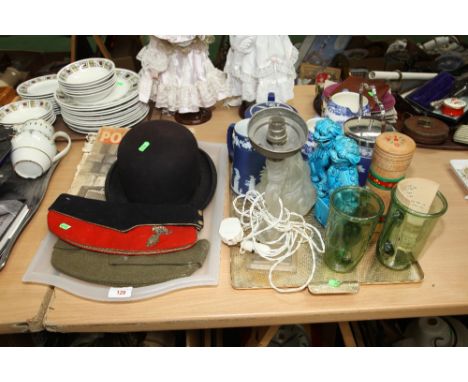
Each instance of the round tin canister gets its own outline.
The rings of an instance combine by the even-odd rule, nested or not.
[[[416,146],[414,140],[410,137],[401,133],[395,132],[385,132],[378,136],[376,140],[370,168],[366,185],[383,199],[385,207],[384,213],[387,212],[391,199],[391,191],[399,181],[403,179],[413,157]]]
[[[458,117],[463,115],[466,105],[467,105],[465,101],[461,99],[457,98],[449,98],[444,100],[442,105],[441,108],[442,113],[449,116],[454,117]]]
[[[411,116],[404,121],[403,132],[411,137],[417,142],[423,144],[441,144],[449,137],[449,127],[443,122],[435,118],[423,116]]]
[[[343,124],[344,134],[353,139],[358,143],[361,157],[358,167],[359,186],[364,186],[366,183],[371,162],[376,139],[382,133],[382,122],[376,119],[368,117],[358,117],[350,119]]]

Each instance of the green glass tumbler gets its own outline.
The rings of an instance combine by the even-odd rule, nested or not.
[[[355,268],[365,253],[372,235],[378,222],[384,211],[384,204],[381,198],[375,193],[368,189],[355,186],[347,186],[336,189],[330,197],[330,209],[326,229],[325,242],[326,246],[324,258],[326,265],[334,271],[343,273],[349,272]]]
[[[430,208],[428,213],[422,213],[414,210],[404,205],[399,201],[395,187],[392,192],[392,196],[391,203],[382,232],[379,238],[377,246],[377,256],[380,262],[387,267],[396,270],[402,270],[407,268],[421,257],[423,248],[426,243],[429,236],[439,218],[447,211],[447,202],[441,191],[437,192],[436,196]]]

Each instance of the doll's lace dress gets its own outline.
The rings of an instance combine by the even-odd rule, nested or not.
[[[228,54],[224,70],[227,75],[229,90],[230,104],[235,104],[237,99],[248,101],[265,102],[269,92],[274,92],[277,101],[286,102],[294,97],[293,91],[296,74],[294,65],[298,56],[298,51],[291,43],[288,36],[281,36],[230,36],[231,47]]]
[[[171,111],[183,113],[198,112],[200,107],[208,108],[212,106],[218,101],[227,97],[227,85],[224,73],[214,67],[208,56],[208,46],[205,36],[151,36],[149,44],[142,49],[136,57],[142,62],[142,68],[140,72],[139,89],[140,100],[147,103],[149,99],[154,101],[157,108],[165,108]]]

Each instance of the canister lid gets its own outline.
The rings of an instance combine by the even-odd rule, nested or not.
[[[410,155],[414,153],[416,146],[415,141],[410,137],[404,134],[397,132],[385,132],[377,137],[376,142],[376,147],[385,152],[391,155],[404,156]]]
[[[382,126],[382,122],[376,119],[367,117],[363,117],[361,118],[352,118],[345,122],[343,126],[344,132],[348,137],[352,138],[357,141],[359,145],[369,147],[373,147],[377,137],[381,134]]]
[[[466,102],[461,99],[453,97],[452,98],[448,98],[443,101],[444,105],[445,105],[453,109],[462,109],[466,107]]]
[[[413,138],[416,142],[428,144],[436,144],[443,143],[447,138],[449,134],[449,127],[443,122],[435,118],[418,116],[414,116],[407,118],[404,122],[404,132]]]

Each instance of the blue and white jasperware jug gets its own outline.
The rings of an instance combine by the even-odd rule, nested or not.
[[[237,194],[244,194],[248,191],[255,188],[255,186],[260,180],[260,175],[261,171],[265,165],[265,157],[254,150],[248,137],[247,128],[250,119],[244,119],[229,126],[227,133],[227,145],[230,159],[232,160],[232,170],[230,184],[232,190]]]

